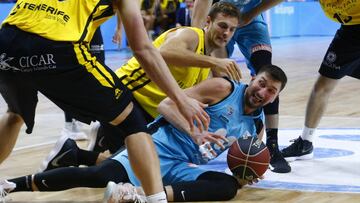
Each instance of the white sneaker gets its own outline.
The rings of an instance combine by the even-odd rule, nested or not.
[[[75,140],[87,140],[88,138],[88,137],[85,133],[80,130],[80,122],[75,120],[76,119],[72,119],[72,122],[65,122],[65,125],[63,129],[62,130],[62,135],[66,135],[67,137],[72,139]]]
[[[91,127],[90,132],[88,137],[88,141],[89,143],[87,147],[88,152],[89,151],[93,151],[97,140],[97,133],[100,126],[100,123],[97,121],[93,122],[95,123],[91,123]]]
[[[9,192],[10,192],[14,189],[16,188],[16,184],[12,182],[10,182],[6,180],[0,180],[0,202],[5,203],[5,198]]]
[[[147,202],[146,197],[143,195],[139,195],[136,190],[136,189],[132,184],[128,183],[121,183],[117,184],[111,181],[107,184],[107,185],[103,201],[104,203],[111,202],[121,203],[124,202],[145,203]]]

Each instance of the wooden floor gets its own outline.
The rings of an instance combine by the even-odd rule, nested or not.
[[[283,68],[287,73],[289,80],[288,85],[281,95],[280,120],[280,128],[301,128],[303,125],[303,120],[306,103],[313,84],[318,75],[317,71],[331,38],[332,37],[310,37],[306,38],[295,38],[273,39],[273,63]],[[0,167],[0,178],[10,178],[35,173],[41,161],[45,157],[60,134],[60,131],[63,125],[63,112],[41,95],[37,111],[36,126],[32,135],[27,135],[22,131],[15,150],[11,155]],[[358,80],[346,77],[339,84],[330,100],[328,108],[324,117],[321,122],[320,127],[347,127],[358,128],[360,124],[360,109],[358,105],[360,101],[359,86],[360,84]],[[293,191],[266,189],[247,188],[239,190],[237,197],[232,202],[262,202],[266,203],[275,202],[346,202],[360,202],[360,194],[342,193],[310,192]],[[32,193],[28,192],[15,193],[10,195],[11,202],[97,202],[101,201],[103,189],[91,189],[80,188],[61,192]],[[107,62],[112,68],[116,68],[120,63],[113,62],[121,60],[121,56],[117,53],[107,53]],[[5,112],[6,106],[2,100],[0,102],[1,112]],[[248,72],[244,64],[241,64],[244,70],[243,75],[247,76]],[[84,131],[88,131],[90,127],[84,126]],[[80,143],[84,147],[87,143],[84,141]]]

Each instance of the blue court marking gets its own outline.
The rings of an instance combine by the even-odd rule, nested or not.
[[[341,135],[320,135],[319,137],[321,138],[337,140],[346,141],[360,141],[360,135],[358,134],[343,134]]]
[[[360,193],[360,186],[343,185],[327,184],[321,184],[301,183],[285,182],[275,181],[261,180],[255,185],[250,187],[258,188],[279,189],[303,191],[307,191],[328,192],[343,192],[356,193]]]
[[[314,151],[314,159],[331,158],[341,157],[353,155],[355,153],[354,152],[346,150],[330,148],[315,148]],[[227,160],[226,155],[227,157],[227,151],[225,151],[218,157],[214,160],[205,165],[200,165],[200,168],[213,170],[223,172],[227,167]],[[284,147],[286,146],[282,146],[282,148]]]

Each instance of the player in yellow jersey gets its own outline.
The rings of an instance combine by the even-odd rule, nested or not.
[[[168,31],[159,36],[153,43],[159,50],[169,67],[170,71],[180,87],[184,89],[191,87],[208,78],[211,71],[214,76],[226,76],[234,80],[239,81],[241,77],[240,68],[233,59],[223,58],[217,58],[209,56],[213,51],[219,48],[224,48],[233,35],[238,23],[239,12],[231,4],[225,3],[221,3],[213,6],[207,19],[208,26],[203,30],[198,28],[190,27],[185,27],[175,28]],[[147,121],[150,122],[158,115],[157,108],[158,104],[166,97],[165,93],[150,79],[136,58],[133,57],[115,72],[123,83],[132,91],[136,100],[135,105],[138,106],[145,116]],[[100,129],[92,129],[90,141],[89,150],[102,151],[109,148],[112,153],[117,151],[123,144],[120,140],[116,140],[116,137],[110,135],[114,133],[117,134],[108,124],[102,124]],[[106,134],[106,139],[101,138]]]
[[[354,78],[360,79],[360,0],[320,0],[320,3],[325,14],[331,19],[341,24],[334,37],[326,53],[319,70],[320,75],[314,85],[306,107],[306,112],[304,125],[302,134],[295,140],[293,144],[282,150],[284,157],[290,161],[298,159],[309,159],[313,158],[313,145],[312,143],[315,131],[326,108],[330,96],[341,78],[347,75]]]
[[[125,141],[131,157],[131,163],[135,173],[141,181],[150,202],[167,202],[163,190],[158,159],[150,136],[145,133],[144,121],[142,115],[133,106],[131,92],[124,86],[110,69],[90,54],[88,44],[98,26],[113,15],[114,8],[119,10],[131,48],[148,75],[166,94],[176,102],[192,128],[194,128],[194,119],[201,129],[207,128],[209,121],[208,116],[203,109],[205,105],[187,96],[181,90],[172,76],[160,54],[150,42],[145,31],[137,2],[130,0],[89,1],[81,0],[23,0],[16,3],[3,23],[0,32],[0,91],[8,105],[8,110],[2,117],[0,121],[0,162],[6,159],[12,150],[18,136],[21,126],[25,123],[27,127],[27,133],[31,133],[34,123],[34,117],[38,90],[65,111],[69,112],[78,120],[88,123],[94,119],[117,127],[127,134]]]

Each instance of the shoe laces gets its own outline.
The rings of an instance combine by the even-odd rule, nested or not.
[[[292,142],[292,144],[287,148],[292,149],[298,149],[302,147],[303,145],[303,139],[302,141],[301,137],[300,137],[293,139],[288,142]]]
[[[113,190],[112,195],[112,199],[116,202],[127,202],[142,203],[146,203],[146,197],[137,193],[136,189],[132,184],[128,183],[118,183]]]
[[[5,198],[9,193],[12,190],[17,186],[13,183],[6,180],[0,180],[0,202],[5,203]]]

